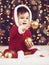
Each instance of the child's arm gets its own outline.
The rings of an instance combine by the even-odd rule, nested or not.
[[[26,45],[28,49],[32,47],[34,44],[33,45],[32,35],[30,31],[31,30],[28,30],[26,36],[25,41],[25,45]]]
[[[15,26],[13,26],[10,31],[10,38],[14,38],[17,33],[17,27]]]
[[[17,27],[15,26],[13,26],[10,31],[10,38],[9,45],[9,49],[12,49],[13,51],[14,47],[15,40],[17,37]]]

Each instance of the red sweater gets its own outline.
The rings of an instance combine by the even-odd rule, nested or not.
[[[21,34],[19,34],[18,29],[18,27],[17,26],[13,26],[11,30],[10,31],[10,35],[9,48],[11,50],[13,50],[17,52],[17,51],[22,50],[25,52],[29,52],[28,51],[32,53],[33,53],[38,49],[34,49],[28,50],[25,44],[25,40],[27,36],[28,37],[32,38],[32,36],[30,30],[25,31],[25,33]]]

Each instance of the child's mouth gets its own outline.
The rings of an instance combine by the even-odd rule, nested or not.
[[[28,23],[24,23],[22,24],[26,24]]]

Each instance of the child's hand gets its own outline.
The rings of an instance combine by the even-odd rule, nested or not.
[[[25,43],[28,49],[32,47],[34,44],[32,43],[32,39],[28,37],[28,38],[25,39]]]

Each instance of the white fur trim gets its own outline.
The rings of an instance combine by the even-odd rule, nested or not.
[[[21,7],[24,7],[29,11],[30,15],[30,23],[32,19],[32,15],[31,11],[28,6],[22,4],[17,6],[16,6],[14,10],[14,17],[15,23],[19,28],[18,20],[17,13],[17,9]]]
[[[18,29],[19,34],[23,34],[24,32],[23,30],[22,32],[22,27],[20,25]]]

